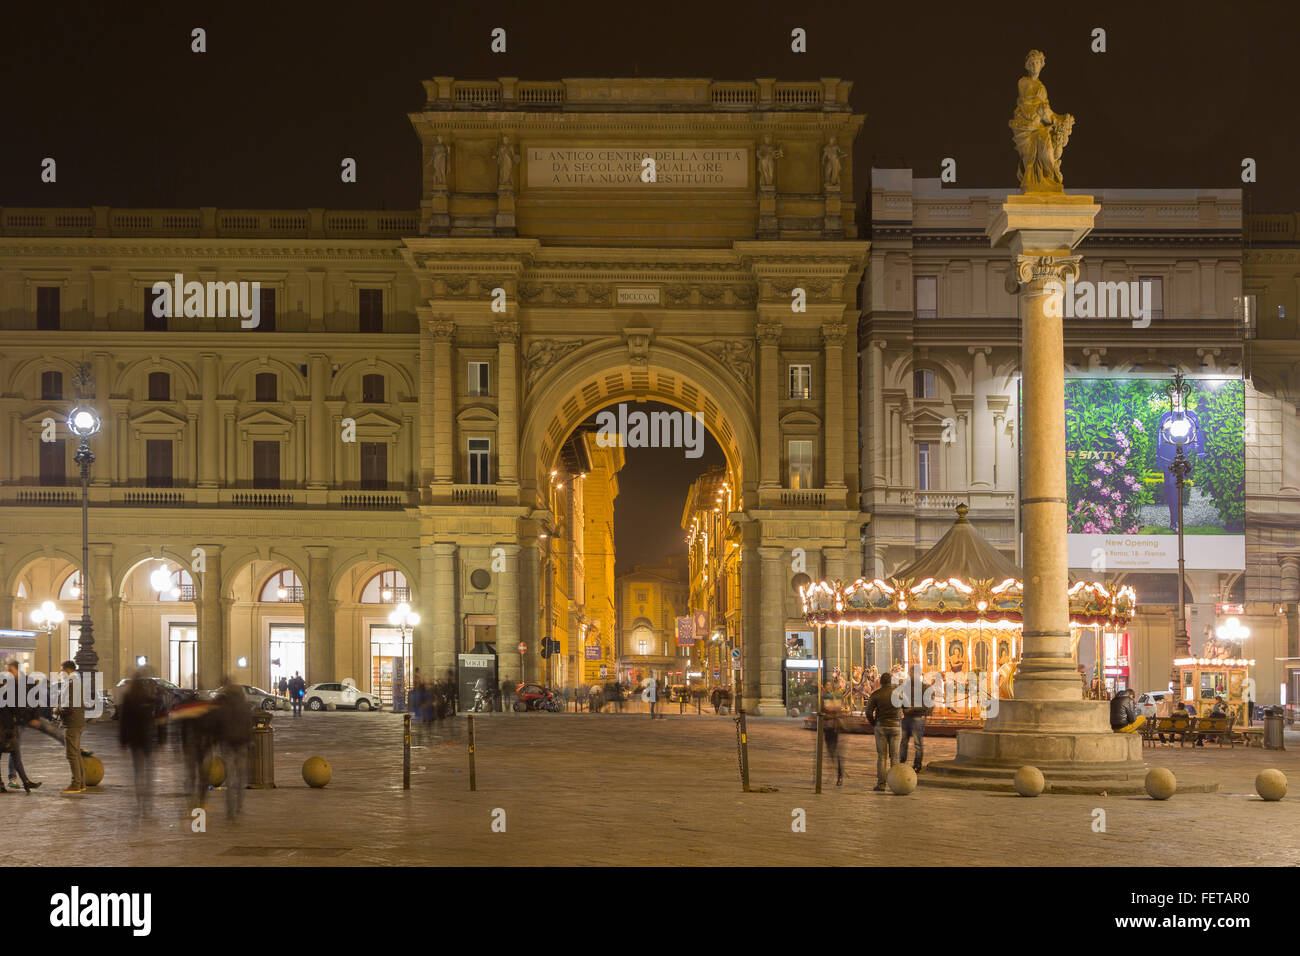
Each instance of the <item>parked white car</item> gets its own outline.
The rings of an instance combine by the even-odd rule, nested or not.
[[[1162,699],[1172,696],[1173,691],[1163,690],[1142,693],[1138,698],[1136,704],[1139,713],[1149,720],[1154,718],[1158,704]]]
[[[379,696],[359,691],[354,685],[341,683],[321,683],[312,685],[306,688],[303,699],[308,709],[314,711],[320,711],[326,709],[328,705],[333,704],[337,707],[362,711],[378,710],[380,706]]]

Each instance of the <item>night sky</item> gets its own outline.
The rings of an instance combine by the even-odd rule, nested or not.
[[[1260,182],[1247,188],[1247,211],[1300,211],[1294,107],[1300,87],[1295,64],[1300,5],[1293,2],[943,3],[559,2],[135,3],[7,5],[0,47],[4,149],[0,151],[0,205],[416,208],[420,150],[405,113],[424,105],[420,81],[431,77],[556,79],[580,76],[684,76],[802,80],[834,75],[855,81],[851,104],[868,118],[857,144],[856,199],[865,196],[869,165],[910,166],[934,177],[944,156],[958,160],[958,186],[1013,186],[1016,162],[1007,127],[1025,54],[1033,46],[1048,55],[1043,75],[1054,108],[1078,117],[1064,163],[1067,187],[1240,187],[1241,158],[1256,158]],[[358,159],[359,183],[339,182],[339,162],[344,155]],[[809,53],[790,53],[790,29],[808,30]],[[59,182],[40,184],[40,160],[57,158]],[[190,53],[190,29],[207,29],[208,53]],[[489,53],[490,30],[507,29],[508,52]],[[1094,27],[1106,29],[1108,53],[1089,52]]]
[[[700,458],[687,458],[683,449],[626,448],[624,468],[618,473],[620,493],[615,502],[616,573],[622,574],[638,563],[654,563],[671,553],[685,553],[684,533],[680,521],[690,483],[701,474],[716,466],[725,465],[725,456],[713,436],[706,431],[703,453]],[[642,403],[629,403],[629,410],[640,410],[649,414],[656,411],[676,411],[671,406],[650,401]]]

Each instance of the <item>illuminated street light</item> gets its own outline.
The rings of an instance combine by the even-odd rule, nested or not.
[[[47,640],[47,654],[48,666],[53,672],[52,633],[57,629],[64,619],[64,615],[51,600],[45,600],[40,607],[30,613],[31,619],[39,630],[45,633]]]
[[[82,525],[82,555],[81,580],[82,616],[79,628],[79,647],[76,659],[78,671],[89,674],[95,672],[99,659],[94,647],[93,624],[90,613],[90,590],[88,528],[88,491],[90,468],[96,458],[89,447],[89,439],[99,431],[102,423],[99,415],[88,402],[88,396],[93,396],[94,381],[89,365],[80,364],[73,379],[78,393],[78,403],[70,412],[66,421],[67,427],[78,439],[78,447],[74,459],[80,470]]]

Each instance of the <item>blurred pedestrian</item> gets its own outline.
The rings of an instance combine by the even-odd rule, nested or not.
[[[912,768],[919,774],[923,769],[923,750],[926,719],[933,712],[933,681],[925,681],[919,664],[912,667],[912,673],[902,689],[903,714],[900,731],[901,741],[899,763],[907,764],[909,741],[915,741],[915,760]]]
[[[220,745],[226,769],[227,818],[234,820],[242,808],[243,795],[247,785],[249,752],[252,741],[252,715],[247,695],[243,687],[226,678],[217,699],[220,716]]]
[[[873,790],[885,791],[887,770],[897,764],[900,744],[902,710],[894,696],[891,673],[880,674],[880,686],[868,699],[866,716],[873,726],[877,755],[877,783]]]
[[[278,683],[278,689],[280,697],[288,697],[289,681],[287,677],[282,675]]]
[[[132,761],[137,810],[142,817],[151,812],[152,754],[156,738],[155,723],[158,719],[158,696],[154,682],[146,679],[143,670],[137,670],[123,692],[118,709],[119,739],[120,745],[130,750]]]
[[[842,727],[842,716],[844,708],[844,690],[836,685],[832,680],[827,680],[823,686],[822,710],[823,714],[822,726],[824,743],[829,757],[835,761],[837,775],[836,786],[841,786],[844,778],[843,760],[839,748],[839,738]]]
[[[652,676],[646,678],[645,684],[645,688],[642,695],[642,700],[650,704],[650,716],[652,720],[656,718],[656,709],[658,697],[656,679]]]

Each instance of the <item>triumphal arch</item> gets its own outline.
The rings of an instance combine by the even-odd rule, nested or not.
[[[784,627],[800,617],[791,581],[802,567],[812,577],[856,578],[860,557],[857,292],[869,245],[859,240],[851,154],[863,119],[849,108],[849,82],[722,82],[700,79],[455,80],[441,76],[425,83],[427,103],[410,117],[423,146],[420,235],[403,240],[403,254],[419,281],[419,381],[420,589],[427,614],[417,639],[417,661],[440,672],[468,647],[463,622],[477,615],[493,618],[502,677],[537,678],[543,572],[554,516],[550,477],[571,435],[597,412],[619,402],[659,401],[700,416],[725,453],[734,496],[727,501],[730,532],[741,555],[741,623],[735,635],[745,699],[763,713],[780,713]]]

